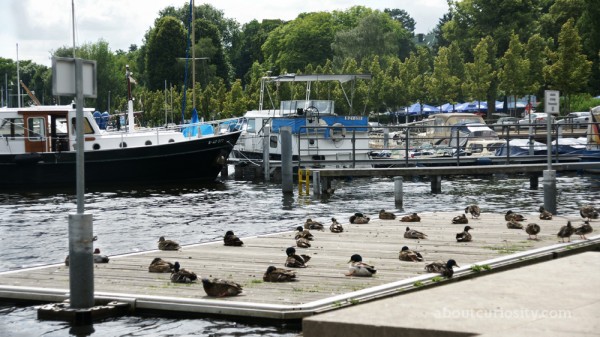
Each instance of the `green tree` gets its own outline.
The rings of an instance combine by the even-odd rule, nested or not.
[[[184,68],[182,62],[178,62],[178,58],[183,58],[186,54],[186,36],[183,26],[180,21],[169,15],[158,20],[155,27],[150,31],[148,40],[146,44],[146,54],[145,67],[147,74],[149,89],[156,90],[164,87],[164,81],[166,80],[171,83],[183,83],[183,72]]]
[[[424,47],[417,47],[417,53],[411,53],[409,57],[405,62],[403,77],[403,82],[407,84],[410,102],[418,102],[424,105],[431,97],[428,86],[427,84],[431,75],[431,71],[432,57],[428,48]]]
[[[488,36],[488,37],[481,39],[473,51],[474,57],[474,61],[470,63],[465,64],[465,80],[462,85],[462,89],[468,97],[475,99],[479,101],[486,99],[491,86],[492,79],[495,77],[495,73],[490,62],[490,49],[493,49],[493,43],[492,38]]]
[[[435,100],[438,105],[439,105],[449,102],[455,104],[457,99],[460,85],[459,78],[452,74],[450,66],[450,49],[446,47],[440,47],[438,54],[434,59],[434,64],[433,71],[426,84],[428,89],[431,94],[431,98]]]
[[[512,96],[515,103],[518,96],[526,95],[531,87],[529,81],[529,73],[530,61],[525,56],[525,50],[519,39],[518,35],[512,34],[509,47],[501,59],[499,60],[500,66],[498,73],[499,85],[499,89],[503,91],[508,96]]]
[[[543,94],[541,90],[544,82],[543,73],[543,68],[546,63],[546,57],[544,52],[547,45],[546,41],[542,38],[540,34],[535,34],[529,38],[526,46],[525,53],[526,57],[530,64],[527,77],[527,81],[529,84],[528,92],[534,94],[539,98]]]
[[[414,35],[415,28],[416,22],[405,10],[396,8],[392,9],[388,8],[384,9],[384,13],[388,14],[392,19],[401,23],[403,28],[407,31],[412,35]]]
[[[240,116],[244,114],[247,110],[246,101],[244,93],[242,89],[241,80],[237,79],[233,84],[230,91],[227,93],[225,102],[224,103],[223,117]]]

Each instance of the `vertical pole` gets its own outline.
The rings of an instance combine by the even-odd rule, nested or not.
[[[352,145],[352,168],[355,168],[356,160],[356,129],[353,128],[352,133],[352,141],[351,139]]]
[[[530,190],[537,190],[539,185],[539,179],[537,174],[536,173],[532,173],[530,176]]]
[[[264,178],[266,182],[270,181],[270,147],[269,149],[270,143],[270,127],[265,125],[263,128],[263,160]]]
[[[313,171],[313,194],[314,196],[318,196],[321,195],[321,181],[320,172],[318,171]]]
[[[544,170],[543,173],[544,200],[544,206],[547,210],[553,214],[557,214],[556,203],[556,171],[552,170]]]
[[[384,150],[387,150],[389,147],[389,128],[384,128],[383,131],[383,146]]]
[[[408,162],[409,144],[409,134],[411,127],[409,126],[408,125],[405,131],[405,167],[408,167]],[[408,119],[408,116],[407,117]]]
[[[18,42],[16,45],[16,52],[17,58],[16,56],[17,74],[17,93],[18,107],[21,108],[21,94],[20,75],[19,59],[18,50]]]
[[[285,193],[293,193],[293,174],[292,159],[293,155],[292,150],[292,140],[291,127],[280,127],[281,143],[281,161],[282,183],[282,191]]]
[[[431,192],[435,194],[437,194],[441,193],[441,176],[431,176]]]
[[[403,177],[401,176],[398,176],[394,177],[394,187],[395,204],[397,208],[403,208]]]

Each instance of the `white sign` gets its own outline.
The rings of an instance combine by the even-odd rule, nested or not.
[[[559,106],[560,100],[559,91],[553,90],[545,90],[544,101],[544,111],[547,113],[558,114],[559,112]]]
[[[76,67],[76,63],[74,58],[64,58],[54,57],[52,60],[52,76],[53,84],[52,89],[53,95],[63,95],[67,96],[76,95],[76,75],[75,71]],[[96,61],[88,60],[79,60],[82,62],[83,80],[83,97],[97,98],[96,73]]]

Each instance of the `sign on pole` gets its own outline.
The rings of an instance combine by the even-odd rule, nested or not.
[[[54,96],[67,96],[76,95],[76,64],[74,58],[66,58],[54,57],[52,60],[52,75],[53,83],[52,90]],[[90,60],[81,60],[82,64],[83,80],[83,97],[96,98],[97,96],[96,73],[96,61]]]
[[[544,105],[545,111],[546,113],[557,114],[559,113],[559,106],[560,100],[559,91],[553,90],[545,90]]]

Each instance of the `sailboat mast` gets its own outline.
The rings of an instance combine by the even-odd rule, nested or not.
[[[195,77],[195,47],[194,49],[195,43],[194,18],[194,14],[195,4],[194,0],[192,0],[191,17],[192,18],[191,27],[192,31],[191,32],[192,40],[191,38],[192,54],[192,106],[194,110],[196,107],[195,102],[196,104],[195,97],[195,82],[196,84]]]

